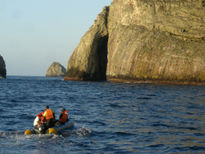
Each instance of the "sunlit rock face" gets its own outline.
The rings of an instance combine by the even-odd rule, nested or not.
[[[93,76],[103,76],[105,71],[99,72],[99,60],[104,61],[100,64],[106,69],[105,79],[116,81],[170,82],[183,83],[205,83],[205,0],[114,0],[109,8],[104,9],[102,13],[98,17],[95,23],[83,37],[80,43],[74,52],[69,61],[67,69],[67,78],[71,77],[91,80],[92,79],[98,80],[98,78],[92,78]],[[82,78],[83,74],[88,78]]]
[[[66,76],[65,79],[80,80],[84,80],[101,81],[106,80],[106,76],[107,56],[107,47],[108,37],[107,22],[107,18],[109,10],[109,8],[105,7],[102,12],[102,13],[98,15],[97,19],[87,32],[82,38],[79,44],[75,50],[70,58],[68,63]]]
[[[46,73],[46,77],[64,77],[66,72],[66,70],[60,63],[56,62],[55,62],[51,64]]]
[[[0,78],[6,78],[6,67],[5,62],[2,56],[0,54]]]

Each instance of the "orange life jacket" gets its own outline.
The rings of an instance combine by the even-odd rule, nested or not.
[[[43,116],[42,113],[40,113],[36,116],[39,118],[38,124],[40,125],[42,121]]]
[[[45,123],[46,122],[46,118],[43,116],[41,116],[40,121],[41,119],[41,123]]]
[[[54,118],[53,113],[51,109],[48,109],[45,111],[46,113],[45,117],[46,119],[47,120]]]
[[[41,123],[45,123],[46,122],[46,118],[42,115],[44,115],[44,112],[38,114],[41,116],[38,116],[41,122]]]
[[[63,112],[61,112],[62,115],[59,121],[62,123],[66,123],[68,119],[68,111],[67,110]]]
[[[40,119],[42,115],[42,113],[40,113],[36,116]]]

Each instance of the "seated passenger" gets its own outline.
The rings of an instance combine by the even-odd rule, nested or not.
[[[34,128],[40,128],[41,126],[42,121],[43,117],[42,113],[39,113],[36,117],[33,124],[34,126]]]
[[[54,126],[55,120],[56,122],[55,117],[53,111],[48,107],[50,106],[46,106],[46,110],[43,115],[44,116],[46,120],[47,128],[49,128],[53,126]]]
[[[68,112],[69,111],[65,110],[65,108],[63,108],[61,113],[60,114],[59,120],[61,124],[65,124],[68,120]]]

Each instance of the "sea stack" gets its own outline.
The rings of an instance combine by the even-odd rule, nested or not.
[[[139,0],[114,0],[109,7],[105,7],[95,22],[81,40],[78,46],[74,51],[68,62],[67,71],[65,79],[95,80],[98,81],[107,79],[111,81],[124,82],[124,81],[141,82],[179,83],[180,84],[205,84],[205,2],[201,0],[196,1],[184,0],[166,0],[162,1],[156,0],[145,1]]]
[[[64,77],[66,72],[66,69],[61,64],[57,62],[53,62],[48,69],[46,75],[46,77]]]
[[[6,67],[5,62],[2,56],[0,54],[0,78],[6,78]]]

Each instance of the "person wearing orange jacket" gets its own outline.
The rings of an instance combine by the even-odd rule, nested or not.
[[[44,116],[43,117],[44,112],[40,113],[36,116],[36,117],[33,124],[35,128],[39,128],[40,126],[46,122],[46,120]]]
[[[54,124],[56,120],[55,121],[55,116],[53,112],[49,107],[50,106],[46,106],[46,109],[43,115],[44,116],[46,120],[47,128],[49,128],[53,126],[54,126]]]
[[[65,124],[68,120],[68,111],[64,108],[63,107],[59,117],[59,120],[61,124]]]
[[[41,124],[41,120],[43,116],[42,113],[39,113],[36,117],[33,124],[35,128],[40,128]]]

